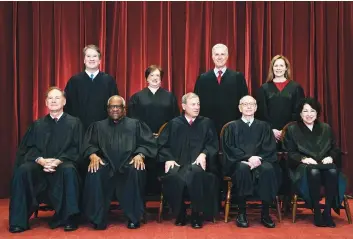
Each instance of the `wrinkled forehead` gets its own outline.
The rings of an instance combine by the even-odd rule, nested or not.
[[[188,104],[192,104],[199,103],[199,97],[195,96],[194,97],[188,98],[187,97],[186,103]]]
[[[253,97],[249,96],[245,96],[247,97],[243,97],[240,102],[241,103],[256,103],[256,101]]]
[[[46,97],[56,97],[61,96],[59,97],[65,96],[62,94],[64,93],[59,90],[55,89],[52,90],[48,92],[48,96]]]
[[[220,46],[213,48],[212,53],[212,54],[216,55],[214,54],[223,54],[221,53],[227,54],[227,51],[226,47],[222,46]]]
[[[115,97],[111,99],[110,98],[109,105],[122,105],[123,104],[123,100],[119,97]]]

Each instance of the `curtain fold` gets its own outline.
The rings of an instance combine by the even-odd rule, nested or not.
[[[254,95],[261,84],[265,82],[270,60],[274,55],[281,54],[286,55],[292,65],[293,79],[303,85],[306,95],[317,97],[323,106],[322,120],[328,122],[335,132],[338,144],[351,155],[348,149],[353,148],[353,135],[348,133],[353,131],[353,112],[350,108],[350,97],[353,87],[352,74],[353,2],[177,2],[0,2],[0,42],[2,49],[0,70],[2,74],[0,92],[0,106],[3,112],[0,122],[1,168],[9,168],[0,177],[0,197],[9,196],[9,186],[16,149],[18,144],[31,122],[47,113],[45,105],[45,91],[49,86],[56,85],[63,89],[71,76],[84,69],[82,48],[87,44],[96,44],[101,48],[102,54],[101,70],[114,76],[121,94],[127,100],[132,95],[146,86],[144,71],[151,64],[160,64],[165,72],[162,83],[163,87],[174,92],[180,103],[182,94],[193,90],[198,75],[213,68],[211,49],[213,45],[221,42],[229,47],[229,68],[240,71],[245,75],[250,92]],[[350,172],[353,168],[353,162],[348,156],[344,163],[344,172]],[[349,184],[349,191],[353,192],[353,184]],[[348,175],[352,182],[353,176]]]

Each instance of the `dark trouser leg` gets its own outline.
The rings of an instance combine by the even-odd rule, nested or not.
[[[80,187],[79,176],[78,172],[72,162],[64,162],[57,167],[56,172],[50,174],[46,174],[46,177],[50,185],[49,192],[48,193],[51,204],[54,207],[55,211],[54,219],[51,223],[50,227],[56,227],[60,225],[66,224],[68,219],[72,216],[76,215],[80,212],[79,207]]]
[[[28,220],[31,216],[37,207],[38,203],[36,197],[40,192],[45,190],[46,186],[44,177],[44,173],[41,166],[34,162],[26,162],[19,167],[15,172],[12,180],[11,189],[11,197],[9,211],[9,222],[10,226],[17,226],[25,229],[29,228]]]
[[[85,182],[83,193],[82,203],[84,212],[89,221],[95,224],[103,227],[107,225],[107,218],[111,201],[112,196],[114,192],[116,183],[114,176],[110,177],[110,167],[100,165],[99,169],[96,173],[87,172]]]
[[[174,168],[169,170],[165,175],[163,181],[163,192],[164,196],[168,203],[171,207],[174,215],[178,215],[181,210],[184,203],[183,199],[184,191],[186,187],[186,183],[184,178],[184,174],[180,172],[182,169],[181,167],[174,166]]]
[[[308,168],[308,184],[313,205],[314,210],[320,211],[319,200],[320,202],[320,196],[321,178],[321,174],[319,169],[312,169]]]
[[[256,185],[256,189],[257,193],[262,201],[266,202],[267,204],[271,204],[275,198],[278,192],[279,186],[279,180],[280,168],[278,164],[275,164],[267,162],[263,162],[260,166],[255,169],[258,172],[253,172],[259,174]]]
[[[249,166],[246,164],[242,163],[238,162],[240,163],[236,163],[235,170],[232,176],[231,175],[233,186],[234,184],[235,191],[237,196],[236,200],[239,208],[239,213],[245,213],[246,211],[246,196],[249,196],[253,194],[254,187],[253,184],[253,176]]]
[[[329,212],[331,211],[332,204],[334,200],[334,199],[337,195],[338,189],[337,187],[338,183],[338,174],[337,169],[333,168],[335,169],[330,169],[322,171],[322,179],[324,182],[326,198],[325,203],[325,211],[326,209],[328,213]]]
[[[116,181],[117,185],[116,190],[116,194],[119,202],[126,216],[134,223],[138,223],[140,220],[144,212],[144,197],[146,178],[146,170],[138,170],[133,167],[133,165],[128,165],[123,168],[124,171],[123,174],[119,173]]]

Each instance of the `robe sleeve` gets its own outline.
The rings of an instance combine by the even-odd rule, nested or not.
[[[137,111],[136,109],[137,105],[138,101],[137,103],[137,97],[135,93],[130,99],[128,103],[127,114],[128,112],[128,117],[138,119]]]
[[[80,163],[81,159],[81,153],[80,155],[83,139],[83,126],[80,120],[77,118],[72,136],[71,143],[70,141],[68,148],[57,158],[63,162],[68,161],[74,162],[76,163]]]
[[[342,154],[341,150],[337,147],[335,140],[335,138],[333,134],[333,132],[330,126],[328,126],[329,133],[329,137],[331,148],[326,156],[331,156],[333,159],[333,163],[337,165],[338,168],[341,168],[342,166],[341,164]]]
[[[239,100],[243,97],[247,95],[248,95],[248,88],[246,82],[246,80],[244,76],[241,72],[237,72],[238,86],[238,92]]]
[[[206,154],[206,161],[207,161],[206,165],[208,165],[209,171],[213,172],[214,174],[218,174],[218,157],[219,145],[218,136],[215,128],[212,121],[209,121],[209,125],[204,145],[204,150],[203,148],[202,153]]]
[[[274,135],[270,126],[268,123],[265,123],[264,129],[262,132],[262,139],[263,139],[261,143],[261,151],[260,151],[258,156],[262,158],[262,161],[270,162],[273,163],[277,161],[277,156],[276,141]]]
[[[200,94],[201,88],[200,90],[201,84],[200,85],[201,80],[200,82],[201,74],[196,81],[195,84],[194,89],[194,93],[198,95],[200,98],[199,92]]]
[[[119,93],[117,85],[115,80],[112,76],[111,79],[110,90],[110,94],[109,98],[110,97],[114,95],[119,95]]]
[[[158,162],[165,163],[163,162],[170,161],[174,161],[178,162],[178,161],[174,156],[172,153],[171,146],[171,141],[170,137],[172,130],[172,124],[173,123],[169,122],[162,131],[158,137],[157,141],[158,143]]]
[[[224,169],[228,170],[228,169],[232,168],[235,163],[243,161],[247,161],[252,155],[249,155],[245,153],[242,149],[238,147],[238,142],[236,142],[235,135],[237,128],[231,124],[225,128],[221,141],[223,152],[223,165]]]
[[[285,150],[288,154],[288,160],[292,163],[296,164],[297,165],[301,163],[302,158],[306,157],[306,156],[300,153],[298,149],[297,143],[295,141],[293,137],[293,129],[290,125],[287,129],[287,131],[283,140],[283,144],[284,152]]]
[[[297,121],[298,119],[299,112],[296,111],[298,111],[298,107],[300,103],[300,102],[305,96],[303,88],[299,85],[298,86],[296,89],[294,96],[294,103],[292,105],[292,121]]]
[[[257,105],[258,107],[256,113],[256,118],[263,121],[269,122],[268,117],[268,109],[266,95],[265,91],[262,85],[257,92],[256,97]],[[272,129],[272,126],[271,127]]]
[[[101,155],[101,152],[98,139],[99,136],[98,131],[98,126],[97,122],[92,124],[88,127],[88,128],[85,134],[83,142],[82,151],[81,155],[84,160],[88,159],[88,158],[91,154],[96,153],[97,155]]]
[[[73,82],[73,78],[70,78],[66,85],[65,89],[64,90],[66,99],[66,103],[64,107],[64,111],[72,116],[77,116],[74,111],[73,108],[74,103],[73,102],[75,99],[75,91]]]
[[[179,116],[180,116],[180,110],[178,105],[177,100],[174,94],[172,94],[172,102],[173,112],[173,116],[172,118]]]
[[[157,147],[156,140],[152,133],[152,132],[148,126],[144,122],[140,121],[137,122],[136,139],[136,148],[134,152],[134,155],[141,153],[145,156],[149,158],[155,158],[157,154]]]

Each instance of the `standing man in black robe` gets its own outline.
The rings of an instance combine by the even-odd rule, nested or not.
[[[78,228],[74,218],[79,212],[79,177],[76,168],[80,158],[80,148],[83,137],[83,126],[79,119],[71,116],[63,112],[63,108],[66,102],[64,92],[56,87],[51,87],[47,92],[46,105],[50,111],[48,115],[35,121],[28,129],[18,149],[16,159],[16,164],[12,181],[11,188],[9,231],[13,233],[18,233],[29,229],[29,218],[38,208],[40,200],[44,196],[55,211],[54,217],[49,223],[50,227],[55,228],[64,224],[64,231],[72,231]]]
[[[254,190],[262,201],[261,223],[266,227],[271,228],[275,227],[275,223],[272,220],[269,214],[269,206],[275,198],[279,189],[280,173],[280,168],[277,162],[276,147],[276,142],[270,126],[267,122],[254,119],[254,114],[257,108],[255,99],[250,96],[245,96],[240,100],[239,109],[242,114],[242,118],[231,123],[225,128],[223,136],[221,139],[223,151],[223,173],[227,176],[231,177],[237,196],[239,211],[236,221],[237,227],[248,227],[249,225],[246,215],[246,197],[253,195]]]
[[[109,98],[114,95],[118,95],[118,91],[116,83],[113,77],[99,70],[99,66],[101,61],[101,53],[99,48],[94,45],[87,45],[83,50],[85,69],[85,71],[72,76],[67,83],[65,90],[67,100],[67,104],[65,106],[64,111],[71,115],[79,118],[82,121],[85,131],[91,123],[105,119],[107,116],[106,103]]]
[[[185,112],[182,116],[178,116],[169,122],[158,138],[159,153],[158,157],[160,162],[165,163],[165,174],[163,178],[163,192],[164,196],[171,206],[173,211],[177,216],[175,224],[179,226],[185,225],[186,209],[183,196],[185,191],[187,191],[191,201],[192,208],[191,223],[193,228],[202,228],[202,222],[201,213],[207,217],[215,216],[218,211],[218,186],[216,161],[216,157],[218,150],[218,137],[212,121],[205,117],[199,116],[200,106],[199,97],[194,93],[188,93],[182,97],[182,107]]]
[[[135,229],[140,227],[140,220],[144,211],[145,166],[143,159],[156,157],[157,151],[157,147],[155,139],[152,134],[152,132],[146,124],[138,120],[125,117],[125,100],[121,97],[116,95],[109,99],[107,104],[109,117],[107,119],[93,123],[87,130],[85,137],[83,149],[83,155],[84,159],[89,160],[88,172],[86,177],[83,195],[83,209],[90,222],[94,224],[94,228],[98,230],[104,230],[107,226],[107,220],[110,204],[113,196],[115,195],[125,214],[128,218],[128,229]]]
[[[241,117],[237,104],[242,97],[248,94],[248,90],[244,76],[241,72],[238,72],[228,69],[226,65],[228,58],[228,48],[223,44],[216,44],[212,49],[212,58],[215,64],[215,68],[207,72],[200,75],[195,84],[194,91],[200,98],[201,107],[200,110],[200,115],[207,117],[214,121],[215,126],[218,133],[219,134],[224,124],[230,121],[235,120]]]

